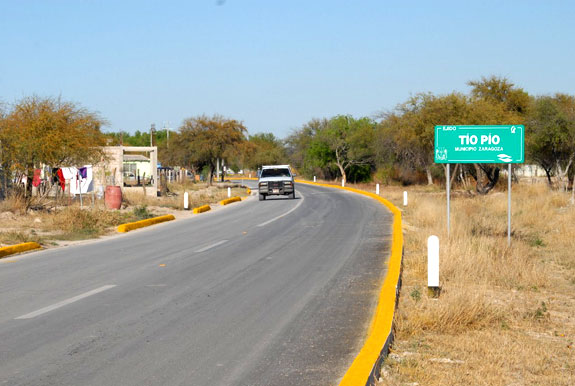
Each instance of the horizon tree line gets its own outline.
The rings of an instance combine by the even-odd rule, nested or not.
[[[249,135],[242,121],[218,115],[201,115],[185,119],[177,130],[168,134],[166,130],[157,130],[153,139],[159,150],[159,161],[166,166],[181,166],[206,175],[208,183],[212,183],[217,160],[222,160],[233,168],[254,170],[264,164],[291,163],[304,176],[358,182],[374,180],[383,183],[423,183],[432,184],[445,175],[445,165],[435,164],[433,158],[433,132],[435,124],[464,125],[524,124],[526,128],[525,144],[527,162],[540,166],[545,172],[548,184],[564,190],[575,185],[575,96],[561,93],[549,95],[532,96],[506,78],[491,76],[466,83],[471,89],[469,93],[453,92],[446,94],[419,93],[376,117],[355,117],[347,115],[313,119],[296,129],[283,141],[270,132]],[[102,146],[113,145],[149,146],[151,136],[147,131],[104,133],[101,128],[107,123],[99,114],[58,98],[32,96],[23,98],[12,105],[0,104],[0,198],[6,196],[11,181],[20,176],[32,177],[34,169],[43,163],[55,167],[97,162],[103,157]],[[496,186],[500,172],[499,164],[457,164],[451,179],[472,178],[477,193],[486,194]]]

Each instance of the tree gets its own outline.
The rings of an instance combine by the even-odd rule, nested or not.
[[[250,136],[243,149],[242,152],[245,157],[242,163],[244,166],[252,169],[256,169],[263,165],[283,164],[287,162],[287,157],[282,142],[271,133],[261,133]]]
[[[375,124],[371,119],[367,118],[354,119],[350,116],[339,115],[330,119],[326,127],[318,132],[319,141],[323,143],[332,152],[334,162],[338,168],[344,182],[347,181],[347,174],[352,166],[367,165],[373,162],[374,155],[373,144],[375,129]]]
[[[231,159],[238,154],[237,147],[246,141],[245,135],[246,129],[240,121],[230,119],[226,119],[221,116],[217,115],[210,117],[204,115],[197,117],[189,118],[185,120],[179,130],[179,134],[174,141],[174,147],[179,147],[181,150],[181,156],[182,165],[194,166],[200,170],[207,166],[209,169],[209,175],[208,182],[211,186],[216,165],[217,159]]]
[[[506,78],[501,78],[494,76],[488,78],[484,77],[479,81],[471,81],[467,84],[472,86],[470,104],[471,110],[468,124],[483,125],[518,124],[522,124],[530,104],[530,97],[522,88],[518,88]],[[476,191],[480,194],[486,194],[494,188],[499,178],[500,169],[499,164],[473,164],[474,170],[472,174],[476,181]]]
[[[398,105],[394,111],[384,116],[379,128],[377,143],[381,145],[390,146],[389,141],[385,138],[393,138],[394,145],[391,149],[399,161],[408,165],[414,169],[421,168],[425,171],[429,185],[433,184],[431,169],[434,163],[434,125],[447,124],[452,125],[465,124],[468,119],[469,109],[469,101],[467,97],[459,93],[453,93],[439,97],[429,93],[422,93],[409,98],[407,102]],[[385,154],[387,150],[379,148],[379,154]]]
[[[330,156],[329,154],[325,155],[319,154],[316,151],[318,147],[318,142],[317,138],[318,132],[327,126],[329,120],[325,119],[313,119],[306,123],[301,128],[294,131],[286,140],[286,153],[292,165],[301,173],[309,177],[314,175],[318,175],[322,178],[331,178],[331,171],[326,166],[326,157]],[[330,159],[327,164],[332,161]]]
[[[100,129],[105,122],[97,113],[91,112],[74,103],[63,101],[59,98],[42,98],[34,96],[25,98],[15,104],[11,110],[6,116],[0,129],[0,141],[2,142],[3,164],[16,172],[27,176],[28,181],[32,181],[34,169],[44,165],[56,167],[87,164],[99,161],[104,153],[101,146],[105,144],[104,137]],[[31,189],[31,184],[26,185]]]
[[[493,87],[486,87],[486,90],[474,92],[471,97],[458,93],[454,93],[438,96],[428,93],[418,94],[396,107],[395,111],[385,115],[378,128],[376,142],[378,157],[390,159],[389,153],[394,153],[395,160],[403,165],[407,165],[413,170],[424,169],[427,177],[428,184],[433,184],[432,169],[434,162],[434,126],[439,125],[473,125],[518,124],[522,123],[522,118],[517,111],[509,109],[508,104],[490,95],[487,91],[494,91]],[[499,167],[495,164],[474,164],[472,169],[468,170],[476,181],[476,191],[480,194],[487,194],[497,183],[499,176]],[[455,169],[451,179],[456,177]],[[461,166],[455,165],[456,170]]]
[[[373,142],[376,124],[369,118],[356,119],[350,116],[340,115],[329,119],[314,119],[310,121],[290,136],[286,141],[288,154],[294,165],[307,176],[316,175],[325,178],[334,178],[339,174],[346,181],[350,172],[356,180],[369,177],[371,169],[374,163],[374,155]]]
[[[575,159],[575,97],[563,94],[557,94],[553,97],[547,96],[538,97],[534,100],[527,121],[528,128],[526,137],[528,156],[545,170],[549,185],[552,186],[552,176],[556,173],[558,181],[564,189],[568,189],[566,178]]]
[[[467,84],[472,87],[471,94],[472,98],[485,100],[495,104],[503,104],[506,111],[513,112],[522,115],[526,114],[531,103],[530,96],[522,88],[518,88],[505,77],[498,77],[493,75],[489,77],[483,77],[478,81],[469,81]]]
[[[0,200],[5,198],[8,186],[8,176],[7,171],[10,165],[10,163],[5,154],[4,148],[7,144],[3,144],[2,137],[4,129],[5,123],[6,111],[4,103],[0,103]]]

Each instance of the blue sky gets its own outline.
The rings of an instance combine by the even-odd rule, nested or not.
[[[250,133],[271,132],[282,138],[312,118],[346,114],[370,116],[389,110],[416,92],[448,93],[454,90],[468,92],[467,81],[490,75],[505,76],[532,94],[575,93],[575,1],[380,1],[220,0],[162,1],[0,0],[0,101],[11,103],[28,95],[59,96],[98,112],[111,123],[106,130],[148,130],[152,122],[159,128],[167,121],[176,129],[186,117],[216,113],[243,121]]]

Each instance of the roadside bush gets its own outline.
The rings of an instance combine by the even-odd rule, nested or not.
[[[97,209],[87,210],[83,210],[79,208],[68,207],[58,213],[53,219],[53,227],[64,232],[60,239],[80,239],[93,237],[103,234],[109,227],[116,226],[126,221],[126,216],[117,211],[110,211]]]

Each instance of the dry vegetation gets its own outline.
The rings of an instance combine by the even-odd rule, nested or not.
[[[17,197],[11,197],[0,202],[0,246],[11,245],[24,242],[34,241],[46,246],[65,244],[71,241],[95,238],[107,234],[114,233],[117,225],[168,213],[172,213],[177,217],[184,217],[191,216],[191,211],[183,211],[183,191],[189,192],[190,208],[207,204],[215,204],[221,200],[227,198],[227,185],[222,184],[218,187],[208,187],[204,184],[197,184],[189,182],[184,184],[170,184],[169,188],[170,194],[165,197],[156,197],[146,196],[141,192],[125,193],[122,209],[118,211],[105,209],[103,200],[96,200],[92,203],[91,197],[85,197],[84,207],[80,208],[79,201],[70,202],[68,198],[57,202],[45,201],[40,205],[35,205],[43,209],[30,210],[26,211],[25,202]],[[237,185],[228,184],[232,189],[232,195],[239,196],[247,196],[246,190]]]
[[[409,207],[402,207],[402,188],[383,188],[382,194],[403,210],[405,245],[403,283],[396,320],[395,342],[382,374],[382,385],[574,385],[575,379],[575,206],[569,203],[569,194],[551,191],[544,184],[530,185],[513,185],[512,212],[512,247],[507,247],[507,193],[503,190],[480,197],[469,192],[455,191],[452,197],[451,237],[448,241],[446,230],[446,192],[437,188],[405,188],[409,193]],[[440,271],[441,295],[437,300],[427,295],[427,238],[436,234],[440,240]]]

